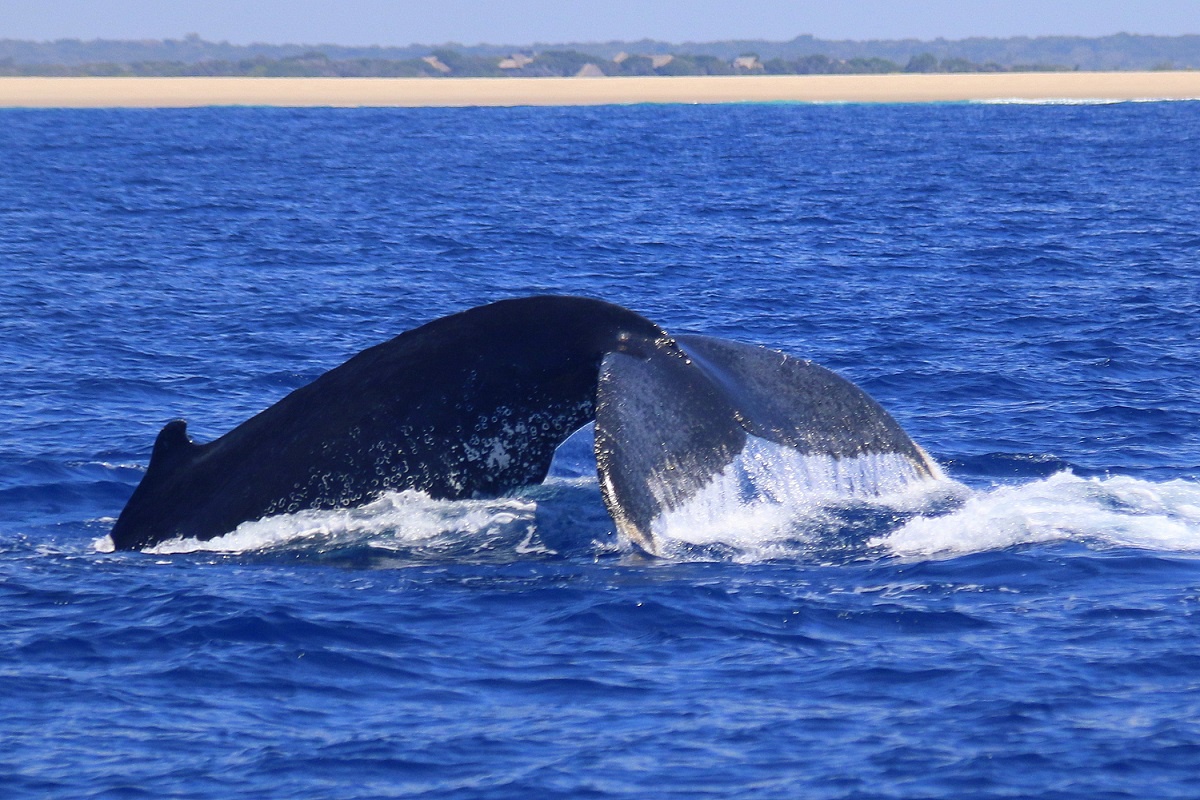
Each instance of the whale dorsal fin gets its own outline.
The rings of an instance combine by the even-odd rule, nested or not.
[[[203,447],[191,440],[187,433],[187,421],[180,419],[175,419],[165,425],[156,438],[147,471],[158,474],[177,469],[182,465],[190,462]]]

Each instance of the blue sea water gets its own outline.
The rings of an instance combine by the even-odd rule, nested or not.
[[[763,105],[424,110],[0,110],[0,783],[5,797],[206,798],[562,797],[1049,798],[1196,797],[1200,753],[1200,102],[1093,105]],[[879,399],[957,483],[952,499],[913,498],[874,507],[789,508],[785,526],[737,508],[665,559],[641,557],[617,536],[600,500],[585,443],[562,452],[553,484],[496,500],[444,503],[393,494],[362,510],[266,519],[210,543],[178,542],[149,553],[109,553],[104,537],[143,472],[158,428],[181,416],[199,441],[213,438],[362,349],[443,314],[500,298],[547,292],[596,296],[636,309],[674,333],[701,332],[775,347],[836,369]]]

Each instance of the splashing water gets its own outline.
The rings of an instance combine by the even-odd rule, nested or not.
[[[1130,547],[1180,552],[1200,552],[1200,484],[1182,479],[1157,483],[1124,476],[1084,479],[1067,470],[1030,483],[975,491],[939,473],[927,479],[900,456],[878,454],[841,460],[801,454],[752,436],[743,452],[688,503],[657,518],[652,525],[659,557],[676,561],[721,560],[748,562],[782,559],[818,560],[891,556],[907,559],[940,559],[1036,543],[1071,541],[1095,548]],[[505,560],[632,551],[629,542],[617,542],[594,478],[552,476],[547,483],[514,496],[485,500],[440,501],[414,491],[386,494],[363,507],[284,514],[242,524],[227,535],[207,541],[175,538],[146,551],[153,554],[298,552],[319,555],[355,553],[413,561],[471,559]],[[112,541],[106,536],[95,543],[96,550],[111,551]]]
[[[751,435],[741,453],[702,490],[682,506],[657,518],[651,526],[661,555],[689,559],[714,548],[733,548],[737,560],[792,557],[821,551],[833,535],[846,544],[848,528],[876,530],[911,515],[936,509],[965,493],[966,489],[938,472],[931,478],[920,473],[910,460],[897,454],[873,454],[841,459],[802,453]],[[866,540],[866,535],[850,535],[849,539]]]
[[[1066,470],[1029,484],[1002,487],[972,495],[956,512],[940,516],[916,516],[900,529],[873,539],[870,543],[898,556],[910,558],[945,558],[983,551],[1051,541],[1074,541],[1095,547],[1129,547],[1182,552],[1200,552],[1200,484],[1182,479],[1157,483],[1126,476],[1082,478]]]
[[[385,494],[372,502],[356,508],[306,511],[272,516],[242,524],[229,534],[206,541],[176,538],[144,551],[161,555],[201,552],[234,553],[296,551],[322,553],[364,549],[382,554],[405,554],[412,558],[466,558],[484,553],[508,552],[517,556],[548,551],[536,541],[534,516],[538,503],[515,496],[490,500],[439,501],[412,490]],[[107,536],[96,543],[97,550],[111,550],[111,540]]]

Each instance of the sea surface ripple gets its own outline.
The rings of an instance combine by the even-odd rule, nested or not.
[[[476,109],[0,110],[0,695],[0,782],[6,798],[467,797],[1194,798],[1200,753],[1200,189],[1200,102],[1094,105],[763,105]],[[410,493],[386,496],[364,509],[258,520],[213,543],[173,542],[146,553],[110,553],[104,537],[143,472],[157,429],[182,416],[198,441],[210,440],[363,348],[441,315],[496,299],[538,293],[588,294],[636,309],[675,333],[693,331],[773,346],[840,371],[886,406],[955,481],[951,493],[798,509],[769,527],[738,513],[658,560],[641,556],[617,537],[599,499],[585,436],[562,451],[551,483],[497,499],[438,504]]]

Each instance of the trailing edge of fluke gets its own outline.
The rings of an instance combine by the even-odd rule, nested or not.
[[[938,469],[886,411],[854,384],[815,364],[768,349],[705,336],[672,337],[654,323],[623,307],[590,298],[540,296],[495,302],[438,319],[361,352],[215,440],[201,445],[190,440],[183,420],[170,421],[157,437],[146,473],[114,525],[110,536],[116,549],[143,549],[173,538],[212,539],[234,530],[239,524],[277,514],[361,505],[388,491],[419,490],[436,499],[490,498],[544,480],[557,446],[590,420],[596,423],[596,460],[603,499],[619,531],[647,553],[657,552],[652,523],[663,514],[684,506],[736,458],[752,436],[810,455],[840,460],[880,454],[897,455],[917,477],[936,477]]]

